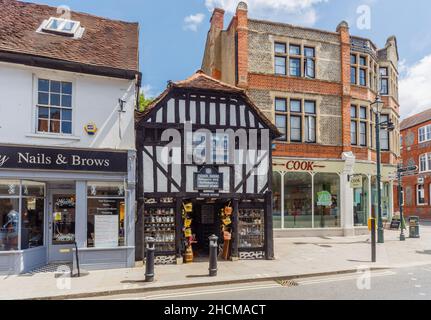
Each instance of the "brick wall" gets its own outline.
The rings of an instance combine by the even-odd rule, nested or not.
[[[288,97],[303,95],[318,102],[317,144],[294,144],[290,145],[281,142],[276,151],[277,156],[287,156],[332,158],[340,158],[342,152],[353,151],[359,160],[375,161],[376,156],[375,151],[368,147],[351,147],[350,128],[351,124],[350,111],[352,100],[359,101],[365,105],[369,105],[375,100],[376,92],[366,88],[350,84],[350,55],[353,49],[348,24],[344,22],[340,23],[335,32],[300,27],[287,24],[252,19],[248,18],[247,5],[241,1],[228,29],[223,33],[222,37],[229,38],[229,46],[224,39],[220,49],[222,58],[221,79],[232,81],[232,73],[237,70],[236,85],[246,89],[250,97],[269,119],[274,120],[274,100],[276,96]],[[316,79],[311,79],[275,75],[274,64],[274,42],[294,43],[314,47],[316,51]],[[374,57],[381,56],[388,56],[392,59],[396,58],[396,40],[388,43],[383,51],[363,53]],[[399,108],[395,100],[388,98],[386,107],[391,110],[392,119],[398,120],[398,112]],[[232,44],[237,36],[237,66],[232,64],[233,59],[227,59],[227,55],[232,55]],[[383,153],[383,162],[394,164],[396,160],[396,149],[394,153]],[[397,132],[393,132],[391,141],[395,149],[395,141]],[[370,50],[375,50],[374,44]],[[229,66],[224,63],[229,60]]]
[[[407,216],[416,215],[420,216],[423,219],[431,220],[431,172],[421,173],[417,175],[403,178],[404,198],[404,211]],[[403,162],[403,166],[412,166],[416,165],[419,166],[419,158],[422,154],[431,153],[431,142],[427,142],[419,144],[419,128],[431,124],[431,118],[429,121],[404,130],[402,130],[403,144],[401,155]],[[418,184],[418,178],[424,178],[425,196],[425,205],[417,205],[416,188]],[[394,206],[398,212],[399,211],[398,198],[396,196]],[[397,188],[395,188],[394,193],[397,194]]]

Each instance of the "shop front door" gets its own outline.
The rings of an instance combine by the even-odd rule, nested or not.
[[[73,258],[73,251],[75,239],[75,227],[76,205],[76,195],[70,191],[66,192],[54,191],[50,193],[50,203],[48,215],[48,241],[49,245],[48,249],[49,261],[51,263],[59,263],[57,262],[71,263]]]

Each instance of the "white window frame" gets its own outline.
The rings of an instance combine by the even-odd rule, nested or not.
[[[419,157],[419,172],[423,173],[426,172],[430,172],[431,170],[431,153],[427,153],[425,154],[421,154]],[[424,167],[423,165],[423,161],[425,165]]]
[[[77,92],[77,80],[75,76],[69,75],[65,73],[63,74],[57,73],[41,70],[33,73],[33,84],[32,91],[33,89],[32,105],[32,113],[29,125],[31,128],[30,132],[25,137],[32,138],[37,138],[58,140],[69,141],[80,141],[82,138],[76,126],[77,114],[77,106],[76,102]],[[38,79],[48,79],[52,81],[68,82],[72,82],[72,134],[51,133],[47,133],[39,132],[38,129]]]
[[[418,134],[418,139],[419,143],[423,143],[426,142],[431,141],[431,125],[426,125],[428,126],[424,126],[420,128],[419,127]]]
[[[427,205],[425,197],[425,185],[421,184],[423,185],[417,185],[416,188],[416,201],[418,206],[423,206]],[[424,202],[422,203],[419,202],[420,197],[419,195],[420,191],[422,193],[422,197],[424,200]],[[421,190],[420,187],[423,187]]]
[[[40,73],[42,74],[35,74],[34,77],[34,133],[39,136],[49,136],[69,138],[74,136],[75,110],[75,91],[76,85],[72,78],[51,76],[48,74]],[[38,96],[39,96],[39,79],[60,82],[64,82],[71,83],[72,87],[71,102],[71,108],[64,107],[60,106],[52,106],[49,102],[49,105],[43,105],[39,104]],[[66,122],[71,122],[71,133],[61,133],[62,120],[60,118],[60,132],[47,132],[39,131],[39,107],[45,107],[49,109],[53,108],[69,110],[71,111],[71,120]]]
[[[79,21],[76,21],[62,18],[50,17],[49,19],[44,21],[41,26],[41,31],[49,33],[53,33],[61,35],[74,36],[75,36],[80,27],[81,26]],[[63,30],[64,26],[68,23],[74,23],[74,24],[73,28],[69,31],[65,30]],[[56,29],[50,28],[50,25],[55,21],[59,22],[59,27]]]

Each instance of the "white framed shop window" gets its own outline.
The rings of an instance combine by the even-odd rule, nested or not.
[[[420,206],[426,205],[425,194],[425,186],[423,185],[417,185],[416,188],[416,193],[417,205]]]
[[[11,251],[24,250],[42,247],[45,245],[45,211],[46,187],[44,183],[31,181],[17,180],[6,180],[0,179],[0,252]]]
[[[126,193],[126,188],[124,182],[87,182],[87,247],[92,248],[114,248],[126,246],[127,242],[126,237],[127,216]]]

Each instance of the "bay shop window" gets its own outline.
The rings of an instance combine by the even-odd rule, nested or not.
[[[273,172],[273,179],[274,208],[273,212],[274,228],[278,229],[313,228],[337,228],[341,227],[340,203],[340,176],[335,173],[319,173],[313,174],[306,172],[289,172],[285,173]]]
[[[23,250],[44,246],[45,184],[31,181],[9,180],[0,180],[0,252],[8,251]]]

